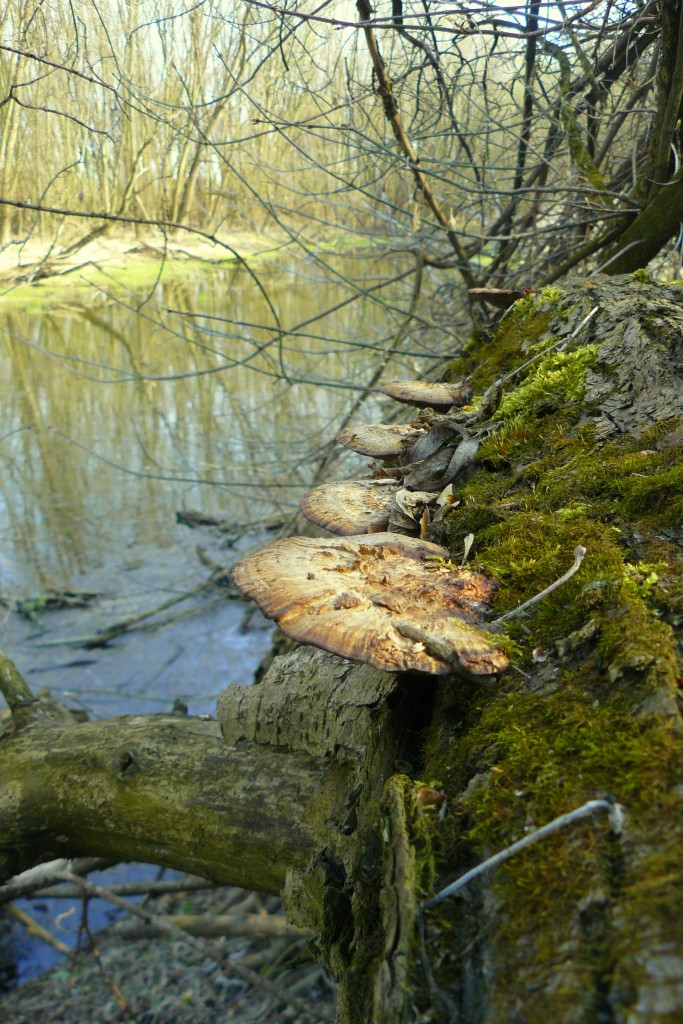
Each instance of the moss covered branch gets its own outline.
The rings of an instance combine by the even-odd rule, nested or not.
[[[11,712],[14,713],[36,702],[36,698],[12,661],[0,651],[0,691],[5,699]]]
[[[302,754],[287,757],[248,745],[234,749],[223,742],[216,724],[173,714],[123,718],[68,726],[43,722],[0,741],[0,846],[10,875],[47,858],[98,855],[115,860],[135,860],[170,866],[215,880],[278,893],[290,868],[303,865],[325,841],[325,819],[336,794],[336,782],[321,761]]]

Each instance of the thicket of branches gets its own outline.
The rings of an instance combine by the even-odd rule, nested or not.
[[[218,294],[206,315],[188,315],[179,299],[146,295],[138,330],[163,337],[175,360],[143,369],[122,351],[112,361],[108,328],[66,357],[68,374],[86,373],[71,357],[89,357],[92,381],[164,383],[182,405],[182,388],[191,386],[207,405],[226,410],[232,424],[218,458],[205,468],[191,446],[162,479],[219,483],[246,495],[237,519],[293,512],[302,488],[326,474],[329,455],[314,424],[322,424],[325,441],[354,414],[383,372],[405,377],[433,370],[488,318],[468,287],[537,288],[570,272],[631,271],[659,254],[661,271],[680,274],[679,232],[683,216],[683,174],[679,169],[683,52],[682,0],[492,3],[479,1],[383,0],[377,5],[289,0],[285,6],[258,0],[202,0],[180,7],[169,0],[18,0],[0,9],[0,244],[18,249],[25,238],[49,238],[55,261],[103,230],[149,232],[152,224],[181,238],[196,230],[240,249],[239,232],[259,232],[289,254],[306,284],[305,308],[258,267],[251,268],[246,307]],[[246,394],[298,412],[275,440],[252,428]],[[11,352],[31,337],[32,325],[19,317],[3,321]],[[355,264],[334,259],[357,241]],[[71,424],[59,418],[62,434],[79,442]],[[120,316],[132,316],[140,301],[131,297]],[[245,424],[243,449],[235,442],[236,424]],[[160,432],[152,418],[142,431]]]
[[[0,189],[3,242],[32,230],[52,232],[63,219],[40,208],[107,214],[196,227],[211,233],[268,225],[286,233],[342,228],[385,237],[441,266],[457,266],[468,285],[513,283],[524,287],[548,281],[591,256],[593,268],[629,245],[633,251],[623,270],[645,262],[655,254],[623,233],[672,178],[657,221],[655,252],[679,231],[678,156],[683,69],[680,0],[494,3],[384,0],[376,5],[294,2],[281,6],[256,0],[200,1],[180,10],[167,0],[97,4],[90,0],[49,5],[23,0],[4,4],[0,34]]]

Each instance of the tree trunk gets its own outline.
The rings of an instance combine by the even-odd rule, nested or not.
[[[177,715],[140,716],[99,723],[68,724],[17,697],[15,729],[0,740],[0,859],[6,876],[47,857],[78,854],[143,859],[283,894],[292,923],[315,930],[318,950],[339,981],[342,1024],[412,1024],[418,1021],[666,1024],[683,1019],[683,735],[678,698],[682,674],[678,641],[683,614],[683,288],[657,285],[636,277],[599,277],[520,300],[504,317],[491,340],[452,365],[454,380],[467,373],[478,396],[504,374],[502,400],[482,436],[476,464],[457,482],[457,504],[431,532],[460,561],[465,535],[475,534],[472,560],[499,583],[494,610],[498,617],[543,590],[569,567],[577,544],[588,550],[579,572],[505,627],[513,667],[493,687],[451,676],[386,675],[306,647],[277,659],[258,686],[229,688],[219,699],[219,726]],[[624,827],[618,835],[603,817],[587,818],[549,836],[421,914],[418,904],[447,882],[559,815],[607,795],[623,807]],[[444,791],[447,804],[423,807],[425,787]]]
[[[667,183],[652,187],[649,200],[642,210],[620,236],[614,247],[615,255],[610,260],[605,272],[611,275],[618,275],[634,271],[647,265],[679,231],[683,217],[683,168]]]

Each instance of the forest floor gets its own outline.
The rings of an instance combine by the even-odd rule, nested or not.
[[[0,1018],[13,1024],[85,1024],[119,1024],[126,1021],[135,1024],[282,1024],[301,1020],[298,1011],[288,1007],[288,996],[306,1001],[311,1007],[311,1022],[330,1024],[334,1019],[334,989],[322,970],[307,954],[303,940],[275,939],[219,938],[206,942],[224,957],[275,983],[284,998],[280,1004],[268,993],[246,984],[200,953],[180,932],[177,939],[124,940],[117,936],[115,928],[94,935],[95,952],[86,948],[28,984],[0,993]],[[175,913],[218,914],[226,912],[278,913],[279,901],[234,888],[222,888],[186,895],[163,896],[145,902],[145,908],[159,914]]]

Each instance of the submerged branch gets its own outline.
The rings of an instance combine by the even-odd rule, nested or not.
[[[262,913],[252,914],[210,914],[177,914],[164,916],[163,920],[173,927],[198,937],[209,938],[240,936],[258,939],[286,938],[291,941],[311,939],[312,933],[310,929],[302,929],[288,924],[283,915]],[[121,939],[134,940],[160,937],[166,934],[158,920],[145,923],[134,923],[124,922],[113,927],[112,933]]]
[[[258,990],[266,992],[280,1003],[297,1011],[298,1018],[302,1023],[316,1020],[317,1015],[307,1002],[284,991],[279,985],[237,962],[231,960],[227,954],[215,945],[207,942],[185,930],[174,925],[171,919],[155,914],[112,893],[105,887],[99,886],[68,872],[60,873],[61,881],[74,883],[81,889],[84,896],[104,899],[133,916],[154,927],[160,934],[175,938],[182,935],[185,942],[204,959],[212,959],[227,977],[236,977]]]

